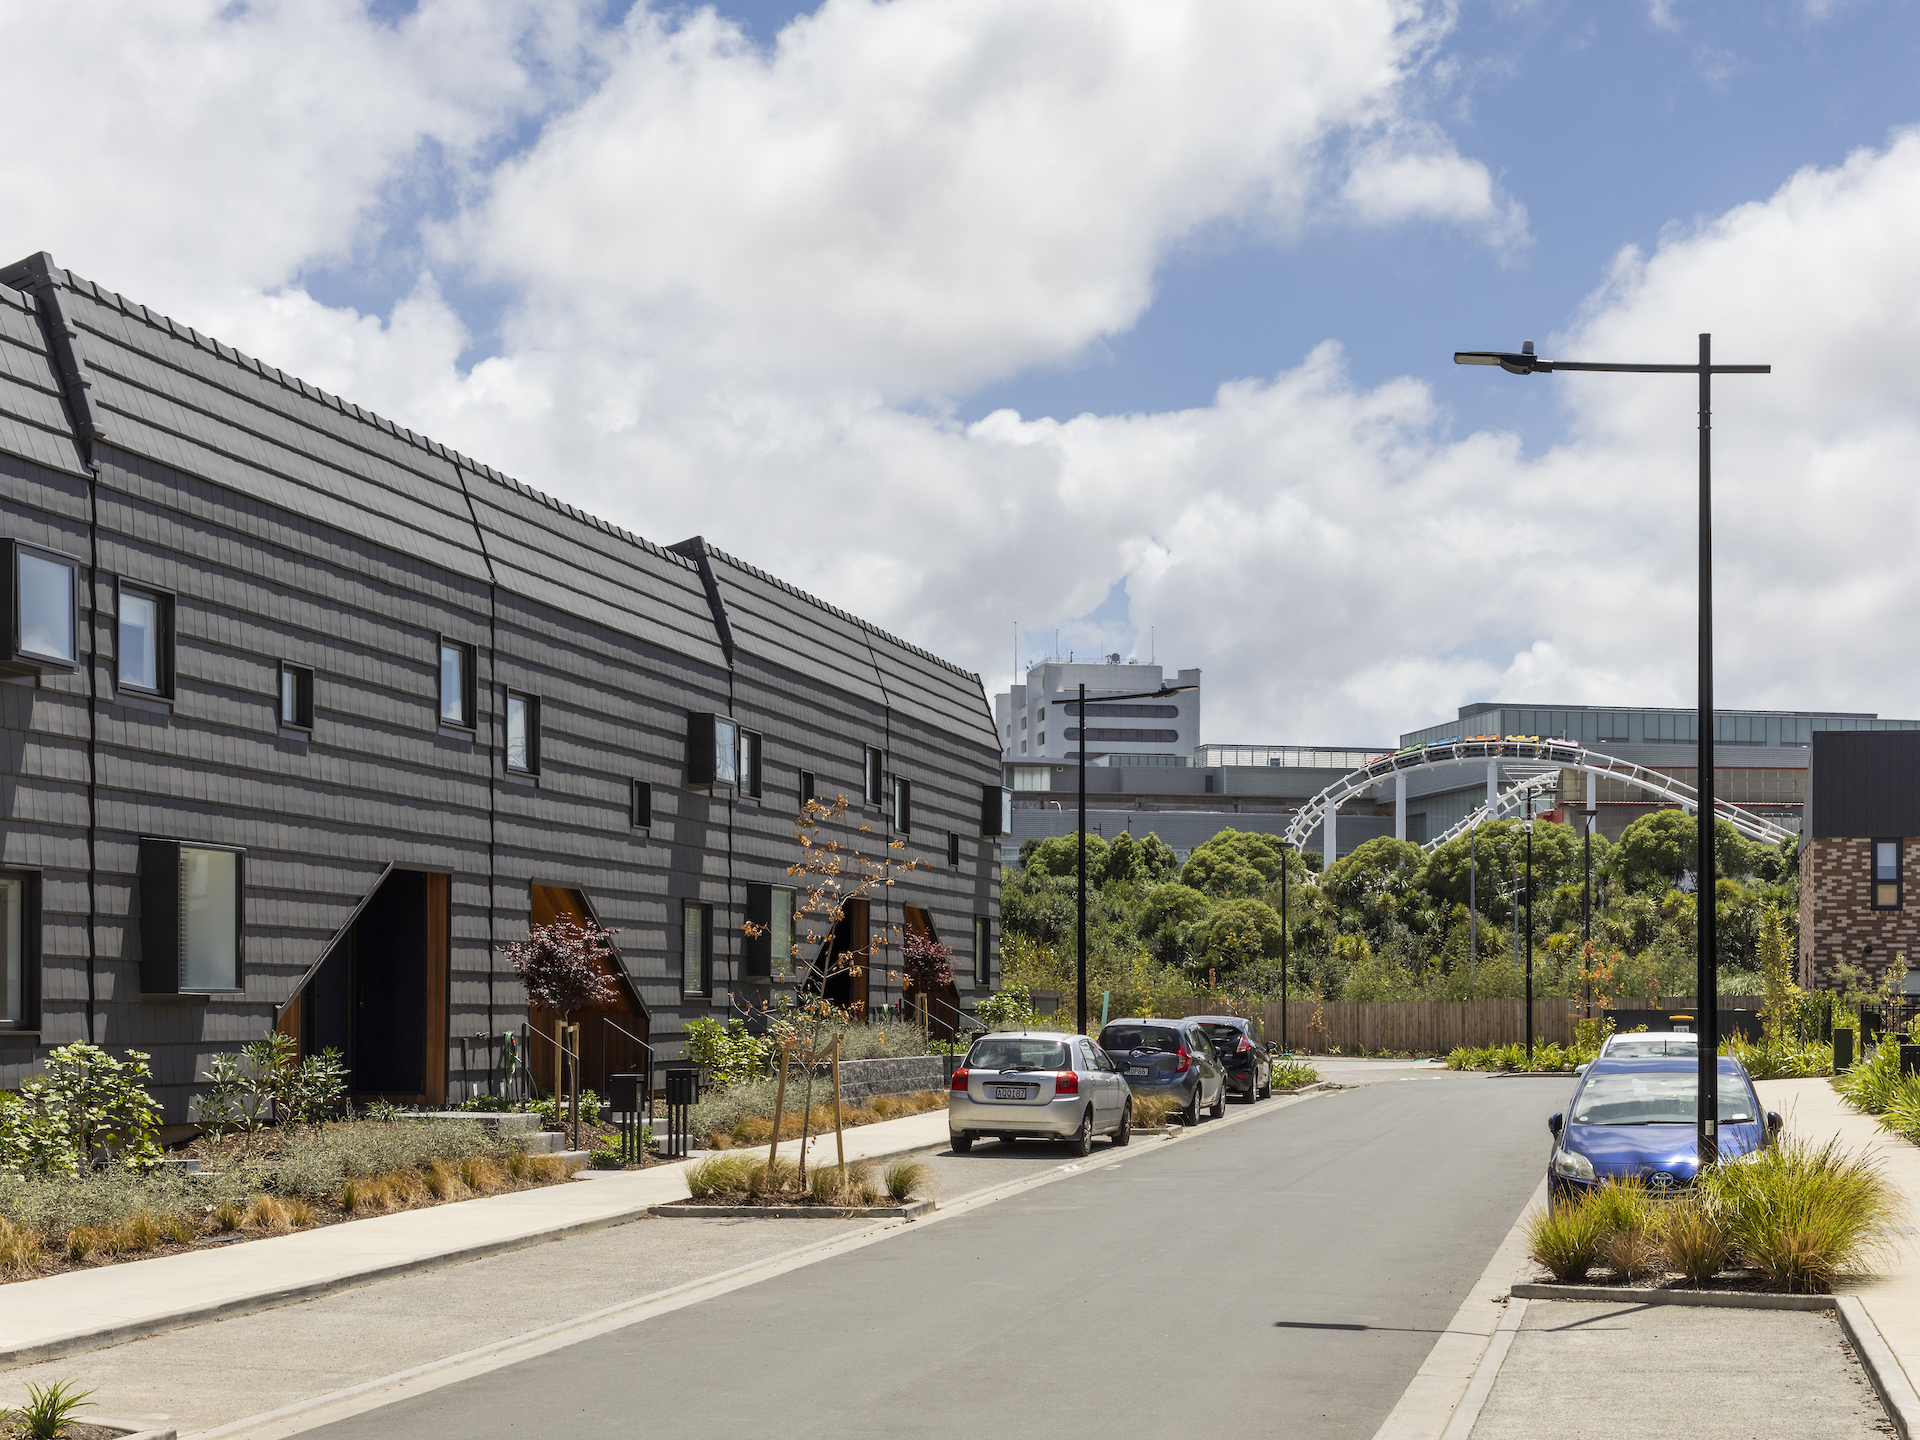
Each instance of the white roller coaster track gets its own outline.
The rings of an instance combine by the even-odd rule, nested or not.
[[[1296,848],[1324,824],[1328,809],[1398,773],[1441,766],[1503,762],[1515,765],[1548,767],[1543,773],[1525,776],[1520,784],[1501,794],[1495,808],[1496,815],[1520,804],[1523,794],[1543,788],[1562,770],[1578,770],[1625,782],[1660,798],[1691,807],[1698,803],[1695,788],[1660,772],[1562,740],[1525,736],[1479,736],[1411,747],[1382,756],[1336,781],[1300,808],[1283,838]],[[1723,800],[1716,800],[1715,811],[1746,837],[1777,844],[1795,832]],[[1429,850],[1488,818],[1485,805],[1424,847]]]

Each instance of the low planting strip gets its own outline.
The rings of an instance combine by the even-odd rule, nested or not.
[[[878,1219],[889,1218],[913,1220],[932,1211],[937,1203],[928,1198],[901,1205],[850,1206],[816,1205],[785,1206],[710,1205],[693,1202],[681,1202],[652,1206],[648,1213],[659,1218],[781,1219]]]
[[[1754,1309],[1805,1311],[1834,1309],[1838,1297],[1831,1294],[1801,1294],[1784,1292],[1639,1288],[1630,1286],[1566,1285],[1548,1282],[1519,1282],[1510,1287],[1515,1298],[1613,1303],[1661,1304]]]

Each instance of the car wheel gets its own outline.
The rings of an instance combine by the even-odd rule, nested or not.
[[[950,1134],[950,1149],[957,1154],[968,1154],[973,1146],[974,1137],[969,1134]]]
[[[1124,1105],[1122,1119],[1119,1127],[1111,1137],[1113,1145],[1117,1147],[1126,1145],[1130,1143],[1131,1120],[1131,1104],[1130,1100]]]
[[[1200,1102],[1201,1088],[1199,1083],[1196,1079],[1195,1087],[1187,1105],[1182,1112],[1182,1123],[1189,1128],[1195,1128],[1200,1124],[1201,1106]]]
[[[1223,1077],[1217,1099],[1209,1111],[1211,1118],[1218,1119],[1225,1116],[1227,1105],[1227,1085]]]
[[[1093,1109],[1090,1105],[1084,1113],[1080,1127],[1071,1138],[1070,1142],[1072,1153],[1079,1157],[1085,1157],[1091,1153],[1094,1131]]]

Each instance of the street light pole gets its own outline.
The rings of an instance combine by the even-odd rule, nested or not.
[[[1526,1047],[1529,1065],[1533,1056],[1534,1042],[1533,969],[1534,938],[1533,929],[1533,793],[1529,791],[1527,797],[1527,812],[1524,826],[1526,875],[1525,884],[1526,963],[1525,970]]]
[[[1288,997],[1290,962],[1290,925],[1288,893],[1290,851],[1284,839],[1280,844],[1282,865],[1281,888],[1282,892],[1281,923],[1282,953],[1281,978],[1281,1016],[1280,1037],[1282,1054],[1290,1054],[1288,1035]]]
[[[1076,1009],[1078,1032],[1085,1035],[1088,1023],[1087,967],[1087,852],[1086,833],[1087,723],[1087,686],[1083,683],[1078,686],[1078,704],[1073,706],[1079,725],[1078,764],[1078,847]],[[1103,703],[1166,697],[1199,688],[1190,684],[1178,686],[1161,686],[1157,691],[1098,696]]]
[[[1455,363],[1497,366],[1515,375],[1550,373],[1558,370],[1655,374],[1694,374],[1698,385],[1698,602],[1697,800],[1697,918],[1696,993],[1699,1046],[1696,1119],[1698,1164],[1704,1167],[1717,1161],[1718,1080],[1717,951],[1714,754],[1714,713],[1712,679],[1711,378],[1713,374],[1768,374],[1771,365],[1713,365],[1710,333],[1698,336],[1698,360],[1692,364],[1645,364],[1545,361],[1535,355],[1531,340],[1518,352],[1455,352]]]

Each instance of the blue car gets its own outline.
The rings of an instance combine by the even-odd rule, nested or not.
[[[1558,1204],[1592,1191],[1608,1179],[1637,1179],[1656,1192],[1676,1193],[1692,1187],[1699,1167],[1696,1137],[1697,1059],[1676,1057],[1625,1057],[1595,1060],[1580,1078],[1567,1113],[1551,1115],[1547,1125],[1556,1140],[1548,1166],[1549,1203]],[[1735,1160],[1769,1143],[1782,1124],[1778,1113],[1762,1112],[1750,1078],[1737,1060],[1725,1056],[1719,1059],[1719,1154],[1722,1161]]]

